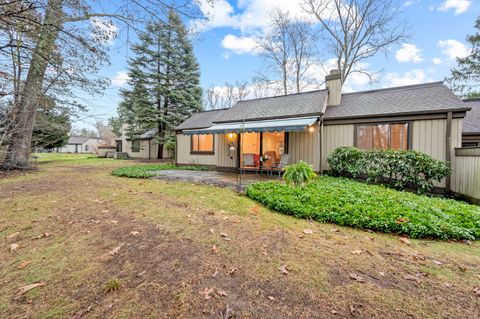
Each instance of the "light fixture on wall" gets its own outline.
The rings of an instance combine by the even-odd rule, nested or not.
[[[310,132],[314,132],[314,126],[312,125],[308,127],[308,131]]]

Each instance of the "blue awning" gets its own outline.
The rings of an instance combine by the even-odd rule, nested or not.
[[[307,127],[314,124],[318,120],[318,116],[316,117],[290,118],[270,120],[241,122],[228,123],[216,124],[208,128],[188,130],[184,130],[183,134],[187,135],[200,134],[218,134],[252,132],[272,132],[277,131],[294,132],[305,131]]]

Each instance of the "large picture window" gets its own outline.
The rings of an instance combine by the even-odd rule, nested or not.
[[[385,149],[406,150],[409,148],[408,141],[408,135],[409,123],[386,123],[384,124],[364,124],[356,126],[356,140],[355,142],[357,147],[363,149]]]
[[[133,140],[132,142],[131,151],[136,153],[140,152],[140,141],[138,140]]]
[[[214,136],[213,134],[209,134],[203,135],[196,134],[191,136],[191,152],[194,153],[214,153]]]

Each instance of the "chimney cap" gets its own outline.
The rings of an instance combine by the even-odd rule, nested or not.
[[[339,74],[339,70],[337,69],[332,69],[330,72],[331,75],[335,74]]]

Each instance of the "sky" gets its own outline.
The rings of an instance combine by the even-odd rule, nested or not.
[[[366,70],[379,72],[372,84],[367,77],[359,75],[352,76],[344,86],[343,91],[348,92],[395,86],[415,84],[443,80],[456,64],[455,58],[467,56],[470,49],[466,40],[466,35],[474,33],[474,21],[480,14],[480,0],[392,0],[398,2],[401,12],[398,18],[408,26],[408,38],[397,45],[391,47],[386,55],[380,53],[364,63],[362,67]],[[201,84],[204,89],[213,86],[221,87],[227,82],[233,83],[237,80],[251,80],[256,73],[265,66],[264,58],[258,54],[254,40],[269,30],[269,12],[278,7],[297,17],[306,17],[300,5],[304,0],[214,0],[213,8],[202,0],[200,10],[209,17],[208,21],[186,21],[187,25],[196,27],[197,35],[193,40],[194,50],[201,69]],[[126,32],[118,25],[118,37],[109,42],[111,65],[102,69],[99,75],[111,78],[111,85],[105,91],[103,96],[81,96],[90,110],[74,121],[73,126],[78,129],[83,128],[93,129],[92,125],[96,119],[105,121],[110,117],[116,115],[117,106],[121,99],[119,89],[127,87],[127,59],[133,54],[128,49]],[[332,58],[324,49],[321,42],[317,44],[319,51],[319,58],[327,65]],[[319,82],[329,70],[318,68],[318,76]],[[135,37],[130,30],[128,37],[130,43],[135,42]]]

